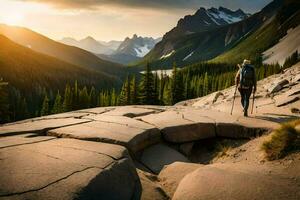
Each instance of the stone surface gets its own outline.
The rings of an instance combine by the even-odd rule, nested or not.
[[[249,168],[245,169],[242,167],[238,167],[232,170],[228,167],[220,165],[212,165],[198,168],[198,169],[184,177],[178,186],[173,198],[175,200],[196,200],[203,199],[208,200],[231,199],[241,199],[245,200],[262,199],[266,199],[281,200],[285,199],[294,200],[299,199],[300,195],[299,185],[291,180],[275,175],[271,176],[260,172],[257,168],[253,169]]]
[[[293,80],[295,82],[300,82],[300,74],[299,74],[295,76]]]
[[[152,129],[156,128],[156,127],[152,125],[135,119],[123,116],[114,116],[106,114],[101,114],[103,115],[90,115],[83,118],[95,121],[111,123],[123,125],[129,127],[141,129],[147,130],[148,129]]]
[[[138,170],[138,174],[141,182],[142,188],[141,200],[168,200],[169,198],[169,197],[160,186],[157,182],[157,177],[149,173]]]
[[[185,156],[173,149],[165,145],[161,144],[157,144],[150,147],[144,150],[141,157],[141,162],[155,173],[158,174],[164,166],[172,163],[176,161],[186,162],[190,162],[189,161]]]
[[[42,141],[46,141],[56,139],[55,137],[45,136],[39,136],[35,134],[22,134],[24,135],[19,135],[7,137],[1,137],[0,140],[0,149],[4,148],[17,146],[26,144],[30,144],[37,143]]]
[[[189,156],[191,154],[194,144],[194,142],[189,142],[191,143],[185,143],[180,145],[179,147],[179,151],[186,156]]]
[[[28,133],[32,132],[39,133],[43,133],[47,131],[48,130],[58,128],[60,127],[64,127],[72,125],[85,123],[91,121],[86,119],[66,118],[46,119],[41,118],[43,119],[33,121],[27,120],[23,122],[19,122],[15,123],[7,124],[0,126],[0,136],[9,135],[11,135],[23,133]]]
[[[189,120],[185,118],[184,114],[177,111],[166,111],[161,113],[148,115],[140,118],[143,121],[154,125],[160,129],[163,135],[163,138],[167,141],[176,143],[180,143],[193,141],[201,139],[210,138],[215,136],[215,131],[213,122],[211,120],[204,117],[203,116],[202,121],[196,122]]]
[[[269,130],[276,128],[279,124],[272,122],[268,121],[254,118],[249,118],[243,117],[236,115],[230,115],[226,113],[213,110],[201,109],[193,109],[187,108],[180,112],[182,112],[186,119],[191,120],[197,122],[204,122],[204,121],[208,122],[207,124],[211,125],[211,131],[214,131],[217,136],[233,138],[249,138],[254,137],[264,131]]]
[[[192,172],[201,167],[202,167],[202,165],[190,163],[179,162],[175,162],[171,164],[164,167],[161,172],[160,172],[158,177],[161,185],[168,195],[171,197],[173,196],[175,192],[177,187],[183,178],[188,174]]]
[[[48,135],[60,137],[64,137],[75,138],[85,140],[103,142],[122,145],[126,147],[133,153],[143,149],[148,146],[160,142],[160,135],[159,130],[155,128],[143,129],[136,127],[112,122],[110,123],[108,122],[94,121],[88,123],[56,129],[49,131]]]
[[[283,96],[276,98],[275,103],[276,106],[279,107],[284,106],[289,104],[300,100],[300,95],[296,96]]]
[[[132,117],[130,118],[146,115],[151,114],[156,112],[160,112],[161,108],[160,108],[157,106],[124,106],[120,107],[116,107],[114,110],[110,110],[112,111],[106,113],[107,115],[116,116],[123,116]]]
[[[100,196],[106,199],[132,199],[133,195],[140,195],[140,183],[134,165],[124,147],[114,145],[69,139],[54,139],[54,140],[35,142],[35,143],[6,147],[0,149],[0,164],[1,168],[0,185],[0,199],[61,199],[65,200],[78,199],[94,199]],[[0,141],[4,139],[0,137]]]

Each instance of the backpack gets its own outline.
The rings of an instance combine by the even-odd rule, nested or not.
[[[247,89],[252,88],[254,84],[255,72],[254,67],[251,65],[245,65],[241,68],[240,73],[240,84],[241,88]]]

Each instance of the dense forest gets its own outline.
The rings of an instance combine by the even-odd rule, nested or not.
[[[216,91],[221,90],[233,85],[237,67],[229,64],[200,62],[179,69],[174,62],[173,67],[172,76],[166,75],[163,71],[152,73],[150,64],[148,64],[144,73],[128,75],[121,88],[117,88],[101,90],[92,85],[79,85],[76,80],[72,83],[66,84],[63,91],[58,90],[54,92],[51,88],[39,88],[39,92],[31,95],[29,100],[25,90],[20,90],[2,79],[0,79],[0,122],[2,123],[40,116],[99,106],[136,105],[172,105],[180,101],[203,96]],[[284,69],[293,65],[299,61],[298,51],[289,56],[282,67],[278,64],[268,65],[262,64],[261,59],[256,59],[253,63],[256,69],[257,80],[259,80],[271,75],[278,73]]]

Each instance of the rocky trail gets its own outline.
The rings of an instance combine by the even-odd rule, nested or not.
[[[294,153],[280,160],[267,161],[260,148],[261,144],[272,130],[279,127],[279,122],[300,118],[300,63],[280,74],[275,75],[258,82],[258,91],[253,114],[249,117],[243,117],[240,104],[240,96],[236,98],[233,116],[229,114],[233,97],[234,87],[204,97],[183,102],[171,107],[155,106],[133,106],[98,108],[89,109],[31,119],[0,126],[0,199],[60,199],[64,200],[75,199],[157,199],[196,200],[205,199],[300,199],[300,153]]]

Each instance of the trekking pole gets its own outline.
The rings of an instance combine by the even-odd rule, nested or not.
[[[236,84],[235,92],[234,93],[232,106],[231,110],[231,114],[232,116],[234,106],[235,98],[237,90],[237,86]]]
[[[253,114],[254,105],[255,97],[255,92],[253,92],[253,96],[252,107],[251,114]]]

